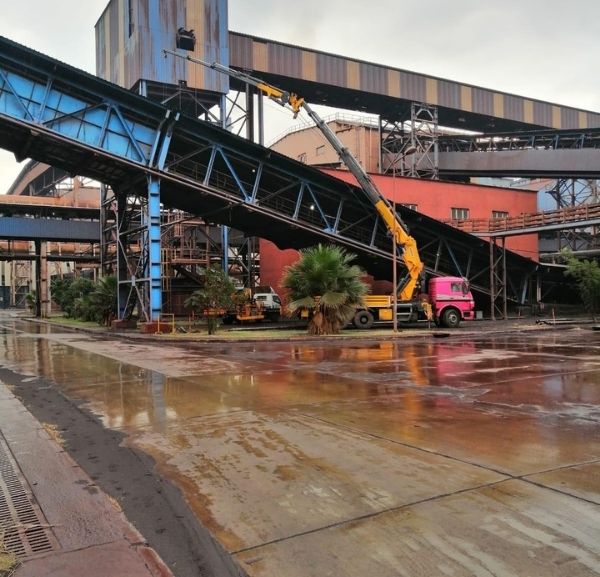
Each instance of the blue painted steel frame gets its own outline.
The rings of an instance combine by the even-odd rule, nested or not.
[[[49,129],[65,137],[96,148],[102,149],[113,155],[147,166],[163,169],[171,140],[174,125],[179,116],[167,110],[164,117],[157,127],[150,126],[126,116],[118,104],[107,99],[99,102],[75,96],[58,83],[51,74],[44,80],[35,80],[17,71],[0,68],[0,113],[7,116]],[[148,270],[145,275],[149,282],[149,317],[153,320],[158,319],[161,312],[160,213],[160,178],[151,176],[148,185],[148,213],[145,218],[148,229],[149,249]],[[122,282],[131,279],[118,279]]]
[[[171,111],[164,109],[164,116],[153,126],[149,117],[145,123],[139,120],[139,112],[125,109],[121,104],[105,98],[100,94],[91,94],[84,98],[65,88],[63,78],[59,85],[51,75],[35,80],[13,70],[0,68],[0,114],[48,129],[64,137],[149,168],[166,169],[172,174],[187,176],[185,168],[177,170],[187,160],[176,154],[167,160],[177,118]],[[221,164],[220,174],[234,181],[236,194],[243,203],[259,205],[264,199],[260,196],[261,179],[265,172],[266,163],[214,142],[196,143],[202,145],[190,157],[200,151],[210,149],[211,157],[208,166],[204,165],[202,183],[211,185],[214,165]],[[296,210],[287,217],[302,222],[301,208],[307,225],[327,233],[342,234],[343,197],[336,199],[332,214],[326,214],[321,197],[331,193],[314,183],[277,168],[278,177],[289,181],[301,191],[295,206]],[[238,173],[239,162],[252,164],[256,179],[248,184]],[[373,247],[374,243],[363,234],[361,244]],[[272,204],[285,189],[281,189],[270,195]],[[302,202],[303,191],[308,191],[310,200],[306,206]],[[357,228],[347,222],[347,231]],[[378,233],[385,237],[385,230],[381,229]]]

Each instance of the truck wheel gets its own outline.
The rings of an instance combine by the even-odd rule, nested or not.
[[[371,312],[367,310],[361,310],[356,313],[353,320],[355,327],[362,329],[368,329],[372,327],[374,320],[374,318]]]
[[[456,308],[450,307],[443,312],[442,317],[442,325],[448,328],[456,328],[460,325],[461,319],[460,313]]]

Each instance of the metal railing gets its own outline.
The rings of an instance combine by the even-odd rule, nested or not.
[[[535,213],[523,214],[518,216],[489,219],[472,219],[448,220],[444,222],[465,232],[484,235],[488,233],[494,233],[526,229],[537,229],[559,225],[582,223],[583,227],[588,221],[600,220],[600,204],[588,204]]]

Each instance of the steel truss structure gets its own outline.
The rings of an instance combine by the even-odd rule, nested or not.
[[[380,166],[383,174],[397,173],[406,176],[430,179],[439,179],[439,132],[437,107],[420,103],[412,102],[410,108],[410,115],[406,118],[391,120],[380,118],[381,150]]]
[[[214,125],[180,115],[159,104],[0,37],[0,147],[108,184],[114,192],[117,206],[116,229],[118,246],[117,269],[120,291],[119,307],[121,319],[137,309],[141,318],[156,320],[162,311],[161,276],[161,207],[174,208],[202,217],[206,223],[233,226],[251,236],[261,236],[284,248],[302,248],[321,242],[333,242],[357,254],[357,262],[376,278],[392,278],[392,241],[360,189],[234,135]],[[487,243],[409,209],[397,207],[419,245],[423,260],[429,264],[431,274],[458,274],[471,279],[474,290],[489,294],[490,286],[483,271],[489,266]],[[512,280],[508,286],[521,287],[535,270],[537,264],[509,252],[507,259]],[[520,302],[522,291],[514,291],[506,297]],[[133,249],[139,241],[139,251]]]
[[[509,132],[502,132],[485,134],[446,136],[439,137],[439,151],[457,152],[511,151],[533,149],[546,150],[600,148],[600,128],[583,130],[556,130],[548,129],[531,131]]]
[[[264,145],[264,103],[262,95],[249,85],[237,83],[238,89],[221,96],[190,89],[186,86],[180,86],[175,89],[156,83],[141,80],[137,86],[139,95],[149,95],[156,100],[160,96],[159,101],[167,107],[175,103],[190,115],[221,127],[236,135]],[[231,231],[225,226],[217,226],[220,233],[220,249],[222,266],[226,270],[246,287],[252,288],[260,283],[257,246],[258,240],[252,237],[247,238],[241,246],[232,246],[229,241],[231,236],[240,236],[236,231]],[[165,295],[168,299],[169,291],[165,289]],[[240,271],[245,272],[240,278]],[[152,89],[148,90],[149,83]]]
[[[593,206],[598,204],[600,190],[598,180],[588,179],[558,179],[545,190],[556,202],[557,209],[566,209],[577,207]],[[600,243],[597,226],[582,226],[578,228],[557,231],[554,235],[545,234],[540,240],[543,248],[551,254],[567,249],[574,253],[589,254],[597,252],[600,247]]]
[[[438,111],[437,107],[424,104],[411,103],[411,123],[410,138],[411,154],[407,156],[408,171],[406,176],[434,179],[439,179]]]

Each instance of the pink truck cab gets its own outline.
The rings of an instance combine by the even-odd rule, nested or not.
[[[416,298],[409,301],[397,301],[396,306],[396,315],[399,322],[433,321],[439,326],[450,328],[459,327],[461,320],[474,320],[474,301],[466,279],[459,277],[434,277],[429,280],[427,293],[421,294]],[[367,329],[372,327],[375,323],[388,322],[393,320],[394,303],[391,295],[365,295],[364,300],[364,305],[356,311],[353,321],[354,327]]]
[[[454,328],[458,326],[462,320],[473,320],[475,315],[474,308],[475,308],[473,296],[469,288],[468,282],[464,278],[458,277],[434,277],[429,280],[428,291],[429,301],[432,307],[434,318],[437,324],[450,328]]]

